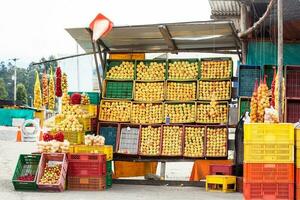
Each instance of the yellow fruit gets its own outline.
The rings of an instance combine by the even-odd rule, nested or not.
[[[131,103],[132,102],[126,101],[102,101],[102,104],[100,105],[99,120],[108,121],[113,121],[120,122],[118,121],[124,122],[128,122],[130,121]]]
[[[163,63],[157,62],[154,61],[149,63],[145,63],[141,61],[137,66],[137,80],[164,80],[165,78],[165,68],[166,64],[164,61]]]
[[[197,107],[197,122],[206,123],[227,123],[228,121],[228,108],[227,104],[217,104],[213,109],[212,106],[209,104],[198,104]]]
[[[144,83],[136,82],[135,85],[135,95],[134,99],[136,100],[143,101],[163,101],[164,99],[164,83],[162,82]]]
[[[195,105],[193,104],[184,103],[181,103],[177,104],[165,104],[165,110],[164,115],[165,113],[165,119],[168,115],[170,118],[170,122],[173,123],[180,123],[191,122],[195,122]]]
[[[215,79],[226,78],[230,78],[231,76],[232,65],[232,61],[230,60],[226,60],[222,61],[201,61],[201,78]]]
[[[198,62],[195,62],[191,63],[187,61],[176,61],[169,63],[168,70],[168,78],[171,79],[180,79],[184,80],[191,79],[197,79],[198,77]]]
[[[205,128],[203,127],[186,127],[185,130],[185,139],[184,156],[191,157],[203,157],[204,153],[204,144]]]
[[[141,140],[140,153],[144,155],[159,155],[160,153],[160,146],[161,128],[159,127],[153,127],[150,126],[146,127],[142,127],[141,132]]]
[[[206,100],[214,99],[217,100],[226,100],[231,98],[230,94],[231,88],[231,81],[199,81],[199,85],[198,89],[199,95],[199,99]]]
[[[209,157],[225,157],[227,154],[227,128],[207,128],[206,149],[206,156]]]
[[[123,61],[120,65],[114,66],[108,70],[107,75],[106,73],[106,78],[109,79],[128,79],[132,80],[134,77],[134,63],[132,62]]]
[[[190,83],[178,82],[168,82],[167,85],[167,99],[170,100],[175,100],[184,101],[195,100],[196,98],[196,83],[194,82]]]
[[[34,103],[33,103],[35,108],[39,109],[42,108],[42,98],[40,82],[38,73],[36,70],[35,75],[36,79],[35,77],[34,93]]]
[[[161,104],[142,103],[141,103],[134,103],[132,107],[131,118],[131,122],[134,123],[148,123],[146,124],[153,123],[162,123],[163,121],[163,105]]]
[[[163,129],[163,138],[162,151],[162,155],[169,156],[174,156],[181,155],[182,153],[182,136],[183,128],[179,126],[164,126]]]

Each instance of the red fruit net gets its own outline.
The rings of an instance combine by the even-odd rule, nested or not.
[[[56,88],[55,93],[57,97],[61,97],[62,95],[62,89],[61,85],[62,79],[62,73],[60,67],[57,67],[56,72],[56,86],[55,84]]]

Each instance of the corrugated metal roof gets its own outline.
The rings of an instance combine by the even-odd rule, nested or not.
[[[240,14],[240,8],[239,1],[235,0],[209,0],[209,2],[211,9],[211,15],[214,16],[239,16]]]
[[[170,38],[175,44],[177,52],[187,52],[192,51],[196,52],[230,50],[236,50],[240,48],[240,44],[237,38],[235,29],[231,21],[208,21],[206,22],[196,22],[178,23],[158,24],[150,25],[128,26],[113,27],[112,31],[105,37],[101,39],[103,41],[104,45],[108,47],[108,52],[167,52],[172,51],[158,28],[162,25],[168,28],[171,38]],[[69,33],[86,52],[92,52],[92,47],[89,29],[85,28],[73,28],[69,29],[66,29]]]

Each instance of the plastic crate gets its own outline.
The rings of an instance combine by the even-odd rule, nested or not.
[[[106,161],[106,174],[111,173],[112,173],[112,160],[108,161]]]
[[[205,151],[206,149],[205,156],[208,158],[223,158],[227,157],[228,153],[228,130],[227,126],[215,125],[217,126],[207,126],[206,131],[206,146]],[[216,145],[218,140],[218,138],[214,137],[218,134],[220,134],[222,135],[218,137],[223,139],[223,143],[222,144],[219,140],[218,145],[219,146]],[[215,133],[218,132],[217,134]]]
[[[297,149],[300,148],[300,126],[297,126],[295,129],[295,145]]]
[[[175,123],[194,123],[196,120],[196,102],[179,102],[181,103],[175,102],[166,102],[168,103],[164,103],[164,122],[166,122],[166,119],[169,115],[170,119],[170,123],[174,124]],[[176,119],[175,116],[180,116],[180,119]],[[168,109],[170,109],[170,112],[168,112]],[[189,117],[189,113],[190,115],[192,117]]]
[[[130,115],[132,107],[132,102],[127,100],[101,100],[99,114],[99,119],[100,121],[109,122],[129,122],[130,120]]]
[[[37,154],[33,155],[29,154],[21,154],[19,157],[14,173],[12,180],[15,190],[37,190],[36,180],[37,178],[39,162],[40,162],[41,155]],[[34,175],[35,177],[33,181],[24,181],[18,180],[19,177],[26,175]]]
[[[84,93],[87,94],[90,100],[90,103],[94,105],[99,105],[100,101],[100,94],[97,92],[68,92],[69,97],[70,96],[74,93],[78,93],[80,94]]]
[[[106,155],[104,154],[85,154],[79,153],[81,154],[69,154],[68,157],[69,164],[68,167],[68,176],[77,177],[93,177],[102,176],[106,175]]]
[[[164,114],[163,116],[164,110],[164,104],[162,103],[149,103],[133,102],[132,105],[131,114],[131,118],[130,122],[134,124],[151,124],[162,123],[164,119]]]
[[[140,136],[139,155],[146,156],[159,156],[161,153],[161,138],[162,130],[161,125],[151,125],[145,126],[147,125],[142,125],[140,128]],[[156,148],[153,147],[155,146]]]
[[[231,192],[235,192],[236,190],[236,176],[222,175],[207,175],[206,178],[206,191],[214,191]]]
[[[106,174],[105,176],[97,177],[76,177],[68,176],[68,190],[72,190],[85,191],[85,190],[90,191],[101,191],[106,189]]]
[[[111,188],[112,186],[112,173],[108,173],[106,176],[106,188]]]
[[[162,81],[166,79],[167,75],[167,61],[165,60],[144,60],[140,61],[137,61],[136,68],[136,80],[151,81]],[[150,69],[151,66],[156,63],[160,65],[164,65],[164,70],[157,70],[159,71],[157,72],[161,74],[156,74],[146,73],[148,75],[147,78],[145,78],[141,75],[146,72],[140,73],[139,74],[139,69],[142,68],[143,68],[141,64],[142,62],[145,66],[144,70],[145,69]],[[158,77],[160,78],[157,78]]]
[[[295,185],[296,183],[296,188],[300,188],[300,168],[296,167],[298,168],[295,168],[296,177],[295,181],[296,179]]]
[[[298,146],[295,150],[296,158],[296,167],[299,168],[300,168],[300,149]]]
[[[227,79],[229,80],[202,80],[198,81],[198,100],[209,100],[213,99],[221,101],[222,100],[229,100],[231,99],[232,85],[231,79]]]
[[[105,139],[105,145],[112,145],[114,152],[116,149],[116,141],[118,129],[118,124],[107,124],[99,123],[99,135],[102,135]]]
[[[244,144],[244,162],[247,163],[294,163],[294,145],[290,144]]]
[[[148,81],[140,82],[142,81],[135,81],[134,84],[134,99],[135,101],[152,102],[160,102],[164,100],[165,98],[165,83],[162,81],[158,81],[154,82]]]
[[[296,196],[296,200],[300,200],[300,188],[296,188],[295,190]]]
[[[173,101],[192,101],[197,100],[197,82],[195,81],[166,81],[166,100]]]
[[[84,140],[85,132],[64,132],[64,138],[70,142],[70,144],[83,144],[84,142]]]
[[[212,109],[216,112],[215,113],[214,115],[211,115],[211,109],[210,102],[205,102],[201,101],[203,102],[197,102],[197,106],[196,121],[198,123],[205,124],[209,123],[210,124],[227,124],[229,119],[229,106],[228,102],[222,101],[217,102],[216,109]]]
[[[98,146],[80,145],[74,145],[72,149],[74,151],[69,153],[88,153],[105,154],[106,156],[106,160],[112,160],[113,158],[113,147],[110,145]]]
[[[244,199],[247,200],[294,200],[294,184],[290,183],[244,183],[243,185],[243,189]]]
[[[249,112],[250,115],[251,109],[251,99],[249,98],[239,98],[239,118],[238,116],[239,120],[246,112]]]
[[[68,166],[67,158],[66,154],[62,153],[43,153],[41,157],[37,179],[37,185],[40,190],[53,191],[57,191],[61,192],[65,190],[66,182],[66,178]],[[44,184],[40,183],[40,181],[44,173],[44,169],[45,169],[47,163],[49,163],[50,162],[57,162],[62,164],[60,178],[57,184]]]
[[[286,66],[286,96],[289,97],[300,97],[300,66]]]
[[[133,97],[133,81],[114,81],[104,80],[103,86],[103,90],[102,97],[105,99],[127,99],[131,100]]]
[[[216,58],[202,58],[200,61],[200,69],[199,76],[201,80],[214,79],[227,79],[232,77],[233,73],[233,63],[232,58],[222,57],[218,57]],[[225,70],[226,67],[229,72],[229,74],[223,74],[223,76],[221,77],[219,77],[212,75],[208,77],[207,75],[203,75],[203,71],[209,71],[212,67],[212,63],[218,64],[217,63],[219,62],[223,62],[223,64],[227,64],[226,66],[216,66],[220,71],[221,72]],[[206,63],[204,62],[211,62],[211,64],[206,66],[202,64]],[[225,63],[224,62],[225,60]]]
[[[78,120],[83,126],[83,131],[91,131],[91,118],[79,118],[79,120]]]
[[[209,165],[209,175],[233,175],[233,166],[231,165],[224,165],[212,164],[214,165]]]
[[[291,100],[289,99],[285,102],[287,102],[286,109],[286,121],[290,123],[294,123],[299,122],[300,118],[300,99],[298,100]]]
[[[89,104],[87,105],[80,105],[80,107],[83,111],[88,112],[91,116],[91,118],[95,118],[97,117],[98,107],[97,105]]]
[[[205,134],[206,130],[205,126],[193,125],[184,125],[184,144],[183,142],[184,147],[183,149],[184,151],[183,156],[189,158],[201,158],[205,157]],[[195,149],[193,146],[194,145],[196,146],[200,149]],[[194,131],[196,130],[196,134],[193,133],[195,133]],[[192,145],[192,146],[189,145],[193,144]],[[201,148],[202,145],[202,150]]]
[[[167,80],[176,80],[174,81],[181,80],[197,80],[199,77],[199,67],[200,69],[199,59],[170,59],[168,60],[167,73]],[[170,64],[172,64],[176,62],[181,62],[196,63],[197,65],[197,75],[194,77],[182,78],[178,77],[174,77],[170,75]],[[186,69],[187,71],[187,68]]]
[[[132,60],[113,60],[109,59],[111,60],[107,60],[106,66],[104,74],[104,78],[107,80],[134,80],[136,76],[136,61]],[[118,67],[124,62],[127,62],[131,64],[133,64],[133,76],[131,77],[124,77],[126,78],[121,77],[109,78],[108,79],[107,74],[111,69],[113,67],[119,66]]]
[[[250,124],[245,124],[244,127],[244,143],[247,144],[253,143],[274,144],[294,144],[294,128],[293,124],[285,123],[276,124],[258,123],[252,123]]]
[[[251,97],[252,95],[254,86],[256,81],[258,81],[258,84],[261,79],[261,71],[262,71],[260,66],[242,65],[240,65],[238,69],[239,85],[239,96],[242,97],[242,96],[247,97]]]
[[[120,140],[119,140],[117,153],[124,154],[138,155],[139,143],[139,134],[140,136],[139,130],[139,126],[127,124],[122,124],[120,128]]]
[[[183,134],[183,126],[181,125],[163,125],[162,128],[161,147],[161,155],[164,156],[182,156],[183,154],[183,145],[184,141]],[[168,149],[165,147],[170,147],[170,145],[171,143],[173,147],[176,144],[178,144],[177,152],[172,152]],[[175,133],[177,136],[178,137],[171,138],[172,135],[173,137]],[[168,140],[167,142],[165,138],[170,138],[169,142]],[[172,130],[173,132],[173,133],[171,132]]]
[[[247,183],[294,183],[294,165],[293,163],[287,164],[275,164],[271,163],[267,164],[263,163],[264,164],[248,163],[244,163],[243,168],[244,166],[244,182]]]

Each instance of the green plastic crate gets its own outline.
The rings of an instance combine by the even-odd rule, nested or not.
[[[86,93],[88,96],[90,100],[90,103],[95,105],[99,105],[100,101],[100,94],[97,92],[68,92],[69,97],[70,96],[74,93],[80,93],[78,94]]]
[[[103,98],[116,99],[132,99],[133,97],[133,81],[106,81],[105,84],[105,90],[103,94]]]
[[[112,186],[112,173],[108,173],[106,176],[106,188],[111,188]]]
[[[261,79],[261,71],[262,71],[260,66],[242,65],[240,65],[239,68],[238,72],[239,80],[239,96],[242,97],[251,97],[253,92],[253,89],[255,85],[255,82],[257,79],[258,83],[259,83]]]
[[[107,173],[112,173],[112,160],[108,161],[106,161],[106,173],[109,174]]]
[[[37,178],[38,168],[41,156],[40,154],[21,154],[19,157],[14,173],[12,180],[15,190],[37,190],[36,180]],[[27,174],[35,175],[35,177],[33,181],[19,181],[18,179],[20,176],[29,175]]]
[[[245,99],[247,98],[240,98],[239,103],[239,118],[245,113],[248,111],[250,114],[251,109],[250,111],[250,107],[251,99],[249,98]]]

